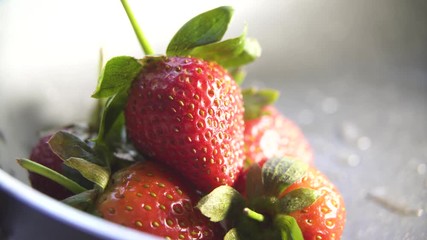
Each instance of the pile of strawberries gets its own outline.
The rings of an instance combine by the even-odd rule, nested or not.
[[[255,60],[261,54],[257,40],[246,38],[246,28],[240,37],[222,40],[233,12],[230,7],[220,7],[199,15],[187,22],[172,39],[164,55],[155,56],[135,22],[130,18],[147,56],[140,60],[125,56],[115,57],[106,63],[94,95],[103,104],[99,109],[100,120],[96,126],[86,129],[70,126],[43,137],[33,149],[30,159],[18,159],[19,163],[30,172],[30,179],[33,187],[72,206],[125,226],[170,239],[341,239],[345,221],[345,209],[343,199],[332,183],[313,166],[313,154],[308,142],[296,124],[282,115],[273,105],[279,94],[273,89],[240,88],[244,74],[242,66]],[[127,13],[132,14],[126,1],[122,1]]]

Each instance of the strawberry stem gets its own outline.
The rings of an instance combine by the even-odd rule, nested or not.
[[[86,189],[78,184],[72,180],[57,172],[45,166],[31,160],[27,159],[17,159],[17,162],[25,169],[31,172],[33,172],[50,179],[51,180],[63,186],[72,192],[76,194],[86,191],[88,189]]]
[[[263,222],[264,220],[264,215],[263,215],[252,210],[248,208],[244,208],[243,210],[244,214],[250,218],[259,222]]]
[[[138,39],[144,52],[146,55],[150,55],[154,54],[154,52],[144,35],[143,32],[137,22],[129,5],[127,1],[128,0],[121,0],[121,2],[131,23],[131,24]]]

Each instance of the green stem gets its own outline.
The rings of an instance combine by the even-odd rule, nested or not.
[[[78,184],[72,180],[57,172],[45,166],[31,160],[27,159],[17,159],[17,162],[25,169],[31,172],[33,172],[43,176],[63,186],[72,192],[76,194],[86,191],[88,190]]]
[[[93,110],[91,113],[89,120],[89,125],[91,133],[92,132],[99,132],[99,127],[101,122],[102,114],[106,102],[106,98],[98,98]],[[102,47],[101,47],[99,51],[99,55],[98,78],[98,84],[97,88],[99,88],[99,85],[102,80],[103,71],[105,62],[104,59],[104,51]]]
[[[244,208],[243,210],[245,215],[252,219],[257,221],[259,222],[263,222],[264,220],[264,215],[263,215],[252,210],[248,208]]]
[[[152,49],[144,35],[136,20],[130,7],[127,1],[128,0],[121,0],[123,6],[131,23],[135,33],[140,43],[143,50],[146,55],[153,55],[154,53],[153,49]]]

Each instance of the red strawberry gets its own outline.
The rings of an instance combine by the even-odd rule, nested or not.
[[[71,156],[68,153],[77,154],[80,144],[87,145],[83,142],[91,136],[89,130],[86,125],[77,124],[64,127],[61,131],[46,134],[39,139],[36,145],[32,148],[29,159],[17,159],[18,163],[23,167],[29,171],[29,179],[32,187],[56,199],[61,200],[73,195],[87,188],[90,188],[93,184],[82,176],[77,170],[66,166],[63,160]],[[54,171],[57,175],[46,170],[46,167]],[[57,137],[64,134],[72,138]],[[89,157],[90,153],[86,151],[84,157]],[[53,138],[54,140],[53,146],[51,146]],[[82,157],[80,154],[75,157]],[[91,147],[87,146],[88,150]]]
[[[163,162],[175,169],[185,176],[201,190],[208,191],[222,184],[232,185],[236,179],[243,165],[243,133],[244,129],[243,114],[243,103],[240,89],[225,69],[215,63],[189,57],[148,57],[143,64],[143,68],[138,78],[133,82],[125,110],[126,127],[129,138],[141,153],[155,160]]]
[[[112,184],[100,197],[97,205],[97,209],[103,218],[122,225],[170,239],[219,239],[223,236],[222,231],[218,224],[212,223],[197,210],[193,206],[199,198],[195,191],[179,177],[171,171],[155,162],[147,161],[137,163],[127,168],[121,170],[115,173],[112,178]]]
[[[287,156],[301,160],[309,164],[313,164],[313,152],[308,142],[300,128],[291,120],[285,117],[273,106],[267,106],[262,109],[262,114],[257,118],[245,121],[245,130],[244,135],[246,160],[251,164],[255,162],[261,165],[269,158],[281,156]]]
[[[47,141],[53,136],[49,134],[40,138],[37,144],[33,148],[30,155],[30,159],[36,162],[60,173],[62,172],[63,162],[51,149]],[[29,176],[30,182],[32,187],[47,195],[59,200],[64,199],[74,194],[72,192],[59,184],[45,177],[33,172],[29,172]]]
[[[233,188],[226,186],[220,186],[201,199],[197,206],[205,216],[209,217],[213,221],[225,221],[231,226],[227,237],[237,235],[239,239],[296,239],[300,240],[335,239],[340,239],[345,225],[346,213],[343,199],[336,187],[318,170],[301,161],[289,158],[274,158],[268,160],[261,169],[258,164],[253,164],[247,172],[248,185],[247,195],[243,196]],[[218,206],[218,202],[224,203]]]
[[[293,190],[300,188],[310,188],[319,191],[321,195],[313,204],[301,210],[290,213],[291,216],[295,218],[306,240],[329,239],[340,239],[344,228],[346,216],[346,211],[343,199],[341,195],[334,185],[330,182],[328,178],[316,169],[311,167],[307,171],[305,176],[286,189],[282,196]]]
[[[244,135],[246,163],[249,167],[252,163],[257,163],[261,166],[270,158],[282,156],[286,156],[300,160],[308,164],[313,165],[313,158],[314,156],[310,145],[308,141],[305,137],[301,129],[291,120],[282,115],[276,108],[271,105],[267,105],[262,108],[258,117],[245,120],[245,130]],[[241,174],[235,184],[235,188],[239,190],[244,196],[246,185],[246,174]]]

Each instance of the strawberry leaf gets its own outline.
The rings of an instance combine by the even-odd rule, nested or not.
[[[124,124],[123,115],[123,110],[127,100],[127,92],[122,91],[107,99],[104,110],[102,114],[99,129],[98,135],[96,141],[98,143],[105,142],[108,137],[109,142],[114,141],[120,138],[121,130]]]
[[[17,159],[18,164],[28,171],[36,173],[49,179],[63,186],[72,192],[76,194],[86,191],[88,189],[86,189],[74,181],[59,173],[45,166],[31,160],[27,159]]]
[[[105,67],[102,73],[96,90],[92,97],[97,98],[101,98],[110,97],[116,94],[121,91],[126,91],[130,86],[132,82],[137,76],[140,72],[142,68],[141,63],[136,59],[132,57],[126,56],[119,56],[111,59],[107,62]]]
[[[216,62],[226,68],[234,68],[242,66],[249,63],[253,61],[259,57],[261,53],[261,48],[257,40],[251,39],[246,39],[247,28],[245,26],[243,33],[239,37],[226,40],[196,47],[189,52],[189,55],[207,60]]]
[[[97,157],[93,149],[87,144],[74,135],[70,133],[63,131],[59,131],[53,135],[48,142],[49,145],[54,153],[60,157],[64,161],[72,157],[81,158],[98,165],[106,166],[103,161]]]
[[[110,145],[119,145],[125,141],[124,127],[125,121],[124,115],[122,111],[117,117],[116,121],[113,124],[106,135],[106,137],[105,141]]]
[[[284,240],[304,240],[303,235],[295,219],[292,217],[288,215],[277,215],[274,220],[274,224],[281,232],[281,239]]]
[[[200,200],[196,206],[202,213],[204,215],[214,222],[218,222],[223,220],[227,218],[232,218],[236,217],[236,215],[241,213],[244,205],[244,200],[240,193],[233,188],[229,186],[224,185],[216,188],[211,192]]]
[[[279,91],[272,89],[261,89],[251,88],[247,88],[242,91],[244,101],[244,105],[245,111],[244,116],[245,120],[250,120],[258,118],[264,114],[263,109],[266,106],[271,105],[276,102],[280,95]]]
[[[68,205],[83,211],[89,211],[89,210],[94,208],[94,205],[99,192],[97,189],[91,189],[69,197],[61,201],[64,203]]]
[[[108,183],[109,178],[110,174],[108,170],[107,169],[95,164],[85,160],[81,158],[72,157],[64,161],[64,163],[67,166],[77,170],[83,176],[90,181],[98,185],[100,188],[105,189]]]
[[[209,61],[214,61],[218,63],[224,67],[235,67],[233,66],[228,66],[223,64],[223,62],[227,62],[227,59],[231,59],[236,57],[240,55],[244,49],[244,45],[247,31],[246,26],[241,36],[223,41],[205,45],[197,47],[191,50],[190,55],[196,57],[202,58]]]
[[[273,196],[277,196],[281,193],[288,187],[296,181],[302,178],[306,172],[308,168],[307,164],[301,161],[285,157],[281,158],[273,158],[267,161],[264,165],[262,170],[264,187],[266,194]]]
[[[183,25],[174,36],[168,45],[166,53],[169,56],[185,56],[189,54],[193,48],[204,45],[216,42],[221,40],[227,29],[233,14],[233,9],[228,6],[222,6],[203,13],[193,18]]]
[[[233,228],[229,230],[224,237],[224,240],[238,240],[240,239],[238,235],[238,232],[236,228]]]
[[[237,67],[233,68],[229,68],[228,70],[231,75],[238,85],[242,85],[243,82],[246,76],[246,71],[240,67]]]
[[[243,51],[238,55],[231,58],[222,60],[221,63],[223,66],[230,67],[236,67],[244,65],[254,61],[255,60],[261,56],[261,48],[259,42],[255,39],[250,38],[246,38],[243,45],[244,45]]]
[[[282,198],[279,201],[279,210],[281,213],[288,214],[295,211],[301,210],[311,205],[316,201],[319,196],[317,192],[315,190],[307,188],[300,188],[292,191],[288,193]]]
[[[63,172],[65,176],[77,182],[81,185],[90,188],[94,185],[91,183],[95,183],[102,187],[105,187],[105,179],[103,179],[99,176],[107,176],[107,182],[108,180],[109,172],[105,169],[109,164],[107,152],[104,147],[98,151],[101,155],[100,155],[86,143],[81,140],[73,134],[63,131],[59,131],[54,134],[48,142],[53,152],[61,158],[64,162]],[[93,173],[86,173],[87,169],[71,166],[67,161],[72,158],[83,159],[92,165],[103,169],[108,172],[102,174],[98,171],[94,171]],[[99,149],[105,145],[99,144],[97,149]],[[97,176],[92,176],[88,174],[94,174]],[[102,158],[98,157],[102,156]]]

